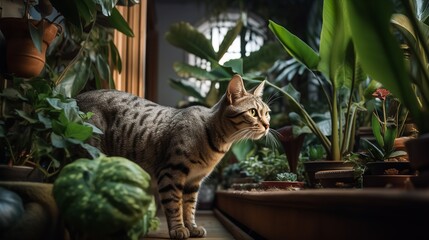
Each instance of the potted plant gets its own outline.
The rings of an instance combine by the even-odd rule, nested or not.
[[[38,8],[42,16],[41,20],[29,19],[30,1],[25,1],[25,8],[23,16],[21,18],[15,17],[10,17],[0,18],[0,29],[5,38],[6,50],[7,73],[20,77],[28,78],[38,76],[45,66],[46,52],[47,49],[60,31],[60,26],[44,17],[52,13],[52,6],[49,1],[40,1]]]
[[[151,192],[150,176],[137,164],[127,159],[120,157],[109,157],[102,155],[98,158],[94,159],[81,158],[63,168],[53,185],[52,193],[72,239],[123,239],[138,240],[150,230],[156,230],[159,222],[156,216],[156,207],[155,200]]]
[[[300,189],[304,188],[304,182],[302,181],[298,181],[297,174],[292,172],[285,172],[281,173],[276,174],[276,180],[274,181],[262,181],[260,186],[264,189],[285,189],[289,190],[296,189]]]
[[[64,165],[74,160],[79,149],[85,149],[89,155],[95,157],[99,155],[99,150],[85,143],[85,140],[90,138],[94,134],[101,134],[101,131],[94,126],[85,122],[91,115],[90,113],[84,113],[79,111],[75,99],[66,97],[53,91],[54,85],[46,79],[38,78],[27,81],[23,79],[14,79],[15,86],[3,90],[0,95],[4,104],[2,123],[0,126],[0,141],[5,148],[0,152],[8,157],[6,171],[17,166],[28,166],[31,170],[35,168],[41,171],[47,180],[52,180]]]
[[[423,149],[428,146],[429,136],[429,94],[427,85],[429,81],[429,72],[426,67],[429,54],[429,46],[427,42],[427,32],[422,29],[428,27],[423,18],[427,15],[422,14],[427,8],[418,8],[415,1],[400,1],[404,10],[404,14],[394,14],[392,3],[382,4],[378,2],[362,1],[347,1],[344,8],[351,31],[351,35],[364,70],[373,78],[380,82],[393,93],[410,112],[411,116],[417,127],[420,135],[417,139],[408,141],[406,145],[411,165],[415,170],[419,170],[419,176],[413,179],[414,185],[420,187],[429,187],[429,162],[424,155],[419,155],[419,149]],[[401,48],[391,30],[391,24],[403,38],[407,50],[406,52]]]
[[[326,150],[327,155],[325,163],[338,165],[324,167],[324,169],[333,169],[338,166],[342,168],[345,167],[351,169],[351,165],[346,166],[343,162],[344,157],[352,151],[354,145],[354,141],[357,113],[362,107],[360,103],[354,101],[354,97],[356,86],[366,78],[361,69],[360,64],[354,50],[354,46],[350,35],[344,22],[345,17],[341,11],[342,3],[335,1],[324,1],[323,10],[323,20],[319,52],[317,53],[305,43],[286,29],[270,20],[269,27],[289,54],[300,62],[310,70],[322,87],[326,101],[329,106],[330,122],[330,130],[329,137],[324,134],[324,129],[317,124],[306,110],[293,95],[294,90],[290,85],[283,89],[268,82],[266,84],[275,88],[288,98],[290,104],[293,110],[300,116],[302,120],[316,136]]]

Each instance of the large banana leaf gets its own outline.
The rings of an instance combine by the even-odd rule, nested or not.
[[[347,20],[350,27],[353,41],[364,71],[374,79],[380,82],[396,96],[401,100],[409,110],[421,131],[425,132],[429,131],[428,115],[424,118],[423,114],[419,108],[419,104],[414,91],[411,86],[411,81],[406,69],[403,55],[397,41],[390,31],[390,21],[393,11],[392,3],[388,1],[356,0],[344,1]]]
[[[243,71],[248,72],[251,70],[262,71],[266,70],[273,66],[274,63],[284,55],[281,45],[276,42],[274,43],[269,43],[265,44],[257,51],[250,53],[249,56],[243,58]]]
[[[214,50],[212,44],[203,34],[196,30],[193,26],[188,23],[184,22],[178,22],[180,23],[173,24],[168,31],[165,36],[166,40],[171,44],[188,52],[194,55],[212,62],[217,58],[216,52]]]
[[[319,56],[313,49],[300,39],[289,31],[283,27],[270,20],[269,23],[269,27],[283,46],[288,53],[293,57],[305,65],[308,69],[313,70],[317,68],[319,61]]]
[[[240,19],[233,28],[228,31],[222,41],[219,47],[219,49],[216,55],[217,55],[216,61],[217,60],[218,61],[222,58],[236,38],[240,33],[243,26],[243,22]]]
[[[176,62],[173,64],[173,68],[178,76],[182,78],[188,78],[193,77],[197,79],[208,80],[215,79],[216,77],[206,70],[196,66],[181,62]]]

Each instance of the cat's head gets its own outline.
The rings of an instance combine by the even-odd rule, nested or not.
[[[229,123],[231,124],[232,128],[236,130],[232,137],[234,141],[244,139],[258,139],[268,134],[270,129],[269,120],[270,122],[270,109],[266,103],[262,99],[263,90],[264,86],[264,82],[261,83],[256,87],[251,90],[246,91],[242,78],[238,75],[234,75],[230,81],[227,90],[225,94],[224,101],[226,101],[226,107],[224,113],[224,115]]]

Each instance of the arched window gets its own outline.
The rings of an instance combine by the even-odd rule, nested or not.
[[[239,34],[228,50],[219,62],[222,64],[229,60],[241,58],[247,56],[252,52],[259,50],[263,45],[267,37],[266,23],[256,15],[252,14],[241,13],[237,11],[231,11],[221,14],[216,17],[212,17],[203,21],[195,26],[198,31],[204,34],[207,38],[211,40],[214,50],[218,51],[220,44],[229,30],[234,27],[238,20],[242,17],[244,24],[243,29],[240,35]],[[188,63],[191,65],[198,66],[205,69],[210,70],[210,63],[203,59],[199,58],[192,54],[188,54]],[[200,86],[201,92],[205,94],[208,92],[210,84],[204,81],[198,81],[194,83]]]

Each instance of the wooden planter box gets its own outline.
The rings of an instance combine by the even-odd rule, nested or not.
[[[429,191],[409,191],[389,189],[317,189],[315,190],[260,192],[238,191],[218,191],[216,197],[216,208],[239,226],[243,226],[246,233],[251,234],[256,233],[257,238],[270,239],[386,239],[420,239],[428,237],[427,227],[429,226]]]

